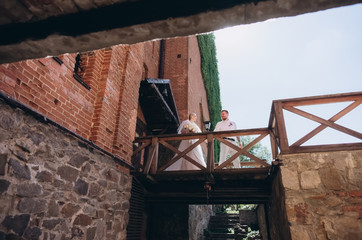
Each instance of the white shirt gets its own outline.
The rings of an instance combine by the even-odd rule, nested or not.
[[[217,123],[215,128],[214,131],[221,131],[236,130],[237,128],[236,123],[229,120],[225,120],[221,121]]]
[[[236,123],[232,121],[228,120],[223,120],[217,123],[215,128],[214,131],[221,131],[236,130],[237,128]],[[236,137],[227,137],[230,139],[234,139],[236,142]]]

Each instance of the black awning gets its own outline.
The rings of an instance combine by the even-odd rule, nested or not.
[[[139,100],[142,111],[146,121],[148,130],[152,132],[152,134],[169,133],[175,133],[180,123],[171,87],[169,79],[147,79],[142,81],[140,87]]]

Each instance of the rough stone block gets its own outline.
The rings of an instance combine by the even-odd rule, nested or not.
[[[10,116],[7,114],[2,114],[0,117],[0,127],[1,127],[6,130],[13,129],[14,123],[14,119]]]
[[[49,230],[52,230],[53,229],[64,220],[60,219],[52,219],[48,220],[44,220],[42,226]]]
[[[286,188],[295,190],[299,190],[300,188],[299,184],[298,173],[295,171],[282,167],[281,169],[281,173],[283,185]]]
[[[10,216],[6,216],[2,224],[5,227],[9,230],[13,230],[18,236],[22,236],[28,224],[30,219],[30,215],[28,214],[21,214],[23,215]]]
[[[73,223],[75,225],[85,226],[89,226],[92,222],[92,218],[90,216],[83,214],[79,214],[75,219]]]
[[[321,182],[321,180],[319,176],[318,171],[313,170],[311,171],[306,171],[301,173],[301,181],[300,181],[302,189],[311,189],[318,188]]]
[[[72,203],[69,203],[65,205],[64,206],[61,211],[61,213],[62,213],[64,217],[69,218],[71,217],[80,210],[80,206],[76,205]]]
[[[69,166],[61,166],[57,168],[57,173],[62,179],[74,182],[77,178],[79,174],[79,171]]]
[[[75,191],[81,195],[87,195],[88,189],[89,184],[85,181],[81,179],[78,179],[75,184],[74,189]]]
[[[34,183],[30,184],[25,183],[17,186],[17,195],[23,197],[35,197],[40,195],[41,193],[41,186],[39,185]]]
[[[36,178],[37,178],[39,182],[52,182],[53,180],[53,176],[51,172],[47,171],[40,171],[42,172],[38,172],[35,177]]]
[[[292,239],[299,240],[311,240],[309,233],[309,232],[306,228],[296,225],[298,226],[292,226],[290,227]]]
[[[17,178],[21,178],[30,180],[31,178],[30,170],[29,169],[27,165],[24,166],[20,164],[20,162],[16,160],[11,158],[9,162],[9,164],[13,170],[14,173]]]
[[[324,169],[320,169],[320,174],[321,180],[323,184],[327,189],[332,190],[342,190],[344,186],[344,183],[341,175],[336,169],[332,168],[322,168]]]
[[[40,235],[41,237],[42,231],[40,228],[36,227],[33,228],[27,228],[24,234],[25,239],[29,239],[34,240],[39,239]]]
[[[107,180],[112,181],[118,183],[119,179],[118,172],[116,170],[112,169],[107,169],[109,170],[105,171],[105,175]]]
[[[95,197],[99,196],[99,194],[103,193],[103,189],[99,184],[95,183],[91,183],[90,186],[88,194],[91,197]]]
[[[8,155],[6,154],[0,154],[0,175],[3,175],[1,176],[5,175],[5,169]]]
[[[82,166],[84,162],[89,161],[89,157],[87,156],[82,155],[78,154],[74,154],[76,155],[72,156],[69,162],[69,164],[78,168]]]
[[[23,198],[25,199],[21,199],[18,205],[18,210],[23,213],[40,213],[45,211],[47,201],[45,199],[41,199]]]
[[[47,215],[49,217],[58,217],[59,215],[59,207],[57,203],[54,199],[53,199],[49,201]]]
[[[44,141],[46,138],[42,133],[34,132],[32,134],[31,132],[30,138],[35,145],[39,145],[40,143],[44,142]]]
[[[2,179],[0,179],[0,194],[1,194],[7,191],[10,184],[10,182],[6,180]]]

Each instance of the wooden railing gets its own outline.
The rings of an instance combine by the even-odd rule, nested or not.
[[[253,146],[269,135],[273,160],[277,159],[279,154],[300,153],[324,151],[336,151],[362,149],[362,133],[351,129],[336,123],[336,121],[358,107],[362,102],[362,92],[338,94],[331,95],[301,98],[280,100],[273,101],[269,124],[268,128],[241,130],[218,132],[210,132],[194,134],[172,135],[161,135],[144,137],[135,139],[135,143],[139,145],[135,150],[133,155],[139,155],[136,165],[138,166],[137,170],[146,174],[153,173],[162,172],[182,157],[196,166],[201,170],[195,170],[202,172],[225,171],[232,161],[242,155],[246,156],[252,161],[244,162],[240,162],[242,167],[248,166],[255,168],[267,168],[270,166],[266,161],[251,154],[249,150]],[[294,143],[289,145],[283,110],[293,113],[321,124]],[[328,127],[332,128],[361,140],[360,142],[304,146],[301,145]],[[298,106],[319,105],[330,103],[338,103],[341,102],[351,102],[348,106],[327,120],[297,108]],[[214,164],[214,142],[217,141],[223,143],[236,150],[236,153],[220,165]],[[200,144],[204,144],[204,152],[206,156],[206,168],[186,154]],[[225,137],[251,136],[259,135],[252,142],[241,148],[222,138]],[[196,139],[196,142],[183,151],[179,151],[177,147],[177,141],[187,140]],[[161,148],[163,148],[162,154],[158,154]],[[362,116],[360,121],[362,125]]]
[[[359,106],[362,102],[362,92],[357,92],[351,93],[329,95],[312,97],[279,100],[273,101],[272,109],[269,124],[269,128],[271,131],[272,140],[273,158],[276,158],[279,153],[283,154],[294,153],[301,153],[323,151],[332,151],[347,150],[362,149],[362,133],[338,124],[335,122]],[[285,110],[311,120],[320,124],[320,125],[289,146],[285,120],[283,110]],[[300,146],[322,131],[328,127],[329,127],[346,134],[361,140],[361,142],[351,143],[344,143],[320,145]],[[324,119],[315,115],[297,108],[301,106],[320,105],[332,103],[339,103],[342,102],[351,102],[348,106],[328,119]],[[361,115],[360,123],[362,124],[362,117]],[[303,125],[298,127],[303,128]]]
[[[193,134],[171,135],[161,135],[138,138],[134,141],[140,145],[134,150],[134,155],[138,154],[143,151],[142,157],[139,158],[138,167],[138,171],[146,174],[150,173],[154,174],[155,173],[164,171],[170,166],[182,158],[198,167],[201,170],[191,170],[193,171],[209,172],[226,170],[225,168],[234,160],[243,154],[251,160],[246,162],[241,162],[241,166],[243,166],[263,168],[271,166],[266,161],[250,153],[248,150],[263,139],[269,135],[269,130],[266,128],[259,129],[240,130],[217,132],[210,132]],[[216,165],[214,159],[214,143],[216,140],[234,149],[237,152],[220,165]],[[206,157],[206,167],[203,166],[186,154],[201,144],[205,144],[204,148]],[[258,136],[251,142],[241,148],[235,145],[224,138],[243,136]],[[179,151],[177,147],[177,142],[184,140],[195,140],[195,142],[183,151]],[[162,156],[167,158],[160,162],[160,147],[166,148],[169,152],[163,151]]]

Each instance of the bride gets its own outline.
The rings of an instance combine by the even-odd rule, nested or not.
[[[189,119],[182,122],[177,130],[178,134],[183,134],[192,132],[193,133],[201,133],[200,129],[195,122],[197,118],[196,114],[194,113],[190,113],[189,115]],[[200,168],[183,158],[181,158],[164,170],[166,171],[189,170],[200,170]],[[198,145],[186,154],[188,156],[199,163],[203,166],[206,167],[201,147],[202,146]],[[179,146],[178,150],[182,152],[183,151],[198,140],[199,139],[193,139],[189,140],[182,140]]]

